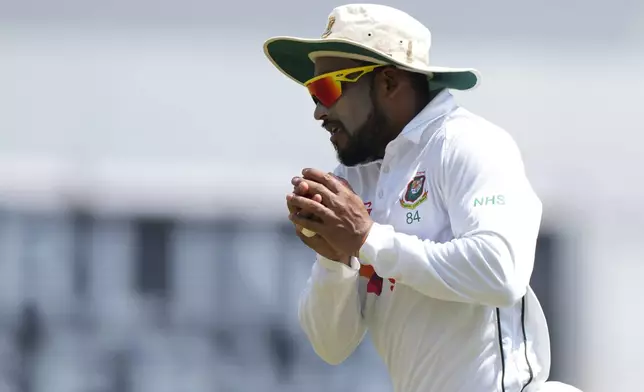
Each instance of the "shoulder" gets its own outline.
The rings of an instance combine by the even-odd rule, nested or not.
[[[463,108],[459,108],[447,116],[437,136],[436,141],[440,146],[441,161],[444,165],[452,163],[475,163],[499,161],[510,161],[522,165],[522,161],[520,149],[511,134],[499,126]]]

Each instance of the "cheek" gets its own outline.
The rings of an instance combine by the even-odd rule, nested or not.
[[[372,109],[371,105],[361,104],[349,99],[341,99],[334,107],[335,117],[344,125],[345,129],[350,135],[354,135],[356,131],[362,127],[366,122]]]

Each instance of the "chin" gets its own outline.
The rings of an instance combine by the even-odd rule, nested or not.
[[[358,159],[353,159],[349,157],[344,157],[339,154],[338,154],[337,158],[339,162],[345,166],[350,167],[362,164],[368,162],[357,160]]]

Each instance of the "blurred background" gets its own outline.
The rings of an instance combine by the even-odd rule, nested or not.
[[[284,201],[291,177],[307,165],[332,171],[336,158],[325,134],[311,117],[313,109],[308,93],[273,69],[262,53],[262,42],[271,35],[319,36],[336,1],[300,2],[293,0],[248,3],[199,0],[65,0],[0,0],[0,353],[0,392],[357,391],[391,391],[388,378],[368,339],[349,360],[337,367],[326,366],[313,352],[296,322],[296,303],[315,256],[298,241],[287,222]],[[511,131],[522,149],[529,175],[545,206],[533,285],[545,308],[552,332],[553,379],[576,384],[587,392],[640,390],[644,343],[640,337],[644,311],[639,283],[644,275],[644,235],[642,123],[636,116],[644,99],[644,3],[640,0],[608,0],[518,2],[509,0],[417,2],[408,0],[387,2],[421,19],[433,32],[432,58],[436,65],[477,67],[484,78],[478,90],[454,94],[462,105]]]

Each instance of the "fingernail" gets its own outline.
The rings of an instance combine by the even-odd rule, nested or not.
[[[293,185],[297,185],[301,182],[301,178],[299,177],[293,177],[291,182],[292,182]]]
[[[291,193],[287,194],[286,197],[287,201],[289,201],[293,198],[293,194]]]

